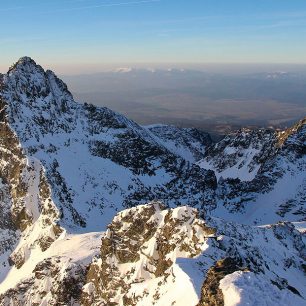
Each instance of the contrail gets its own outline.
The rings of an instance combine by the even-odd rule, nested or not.
[[[163,0],[141,0],[139,1],[135,1],[116,3],[111,3],[107,4],[107,3],[97,5],[87,6],[78,7],[72,8],[62,9],[50,11],[48,12],[62,12],[78,10],[92,9],[96,8],[107,7],[122,6],[133,5],[149,3],[160,2]],[[26,6],[22,7],[17,7],[4,9],[0,9],[0,12],[4,12],[11,11],[19,10],[27,8]],[[82,1],[77,1],[80,2],[84,2]]]
[[[10,7],[12,8],[8,8],[0,9],[0,12],[5,12],[17,10],[23,9],[26,7]]]
[[[104,4],[88,6],[79,7],[66,9],[60,10],[61,11],[70,11],[77,10],[90,9],[104,7],[122,6],[127,5],[143,4],[148,3],[159,2],[162,0],[142,0],[140,1],[135,1],[116,3]]]

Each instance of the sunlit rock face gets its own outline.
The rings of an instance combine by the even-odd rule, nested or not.
[[[201,218],[197,210],[189,207],[181,207],[167,210],[159,201],[129,209],[117,214],[102,237],[102,242],[99,256],[93,260],[88,271],[86,282],[82,290],[81,305],[223,305],[227,305],[231,294],[243,306],[253,299],[253,293],[261,296],[262,301],[269,299],[274,303],[279,299],[283,302],[293,301],[299,305],[303,303],[302,292],[305,292],[303,264],[306,254],[302,235],[289,223],[281,223],[263,228],[241,225],[210,217]],[[261,295],[261,288],[252,286],[261,283],[267,286]]]

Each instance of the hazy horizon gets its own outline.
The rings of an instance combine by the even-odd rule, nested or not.
[[[124,69],[85,75],[61,76],[78,101],[108,107],[123,114],[141,124],[151,124],[158,123],[171,124],[183,127],[195,127],[200,129],[217,133],[226,133],[241,127],[264,127],[285,128],[306,115],[306,70],[302,69],[298,72],[272,72],[242,71],[234,73],[230,71],[224,72],[213,72],[196,70],[138,69]]]
[[[306,2],[302,0],[289,1],[269,0],[248,1],[242,0],[229,1],[199,0],[66,0],[43,1],[3,0],[0,9],[0,27],[5,30],[0,33],[1,56],[0,71],[4,73],[21,57],[29,56],[45,69],[51,69],[68,84],[69,88],[78,100],[114,109],[142,124],[153,123],[171,123],[181,126],[194,126],[204,129],[227,131],[238,126],[279,126],[288,124],[306,114]],[[139,71],[148,68],[164,70],[153,75]],[[112,73],[122,67],[123,72],[136,67],[133,73]],[[164,71],[170,68],[185,69],[186,73]]]
[[[12,58],[11,62],[7,65],[0,63],[0,73],[5,74],[11,66],[24,56],[29,56],[45,69],[52,70],[56,75],[65,77],[66,76],[76,76],[96,74],[113,71],[124,68],[139,69],[158,69],[165,70],[170,68],[175,69],[182,69],[198,71],[203,71],[211,73],[232,74],[263,73],[274,72],[279,72],[283,71],[288,72],[306,72],[306,63],[294,63],[296,64],[288,63],[178,63],[174,62],[156,63],[112,63],[114,64],[99,63],[88,65],[84,65],[76,66],[78,65],[67,66],[62,64],[58,65],[56,63],[48,64],[43,61],[41,61],[37,58],[26,54],[16,58]]]

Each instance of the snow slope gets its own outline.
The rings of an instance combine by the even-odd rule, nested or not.
[[[178,128],[174,126],[164,125],[160,124],[157,124],[144,127],[150,132],[154,139],[165,147],[171,152],[179,156],[192,163],[196,162],[203,158],[208,147],[210,147],[212,143],[212,140],[209,134],[198,130],[193,128]]]
[[[238,178],[243,181],[250,181],[254,179],[260,167],[263,160],[270,155],[274,148],[274,145],[276,141],[276,133],[273,131],[265,129],[253,130],[243,129],[227,136],[213,146],[209,148],[204,158],[198,162],[199,166],[205,169],[214,170],[218,180],[222,177],[223,179],[232,178]]]

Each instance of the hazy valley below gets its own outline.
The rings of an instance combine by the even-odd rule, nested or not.
[[[111,71],[93,74],[72,76],[64,76],[63,78],[68,84],[77,100],[84,101],[100,106],[105,106],[124,114],[143,125],[159,123],[171,124],[182,127],[194,127],[214,133],[221,134],[246,126],[251,128],[262,127],[285,128],[303,117],[306,112],[306,74],[303,70],[291,72],[254,72],[250,73],[244,72],[237,73],[233,72],[209,72],[193,70],[175,69],[141,69],[124,68]]]

